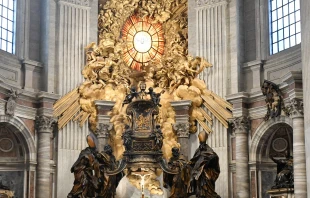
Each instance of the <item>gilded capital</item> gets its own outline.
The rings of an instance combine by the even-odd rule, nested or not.
[[[109,136],[109,131],[111,130],[113,126],[112,124],[108,124],[100,123],[96,131],[96,134],[98,138],[102,137],[104,138],[108,138]]]
[[[291,118],[298,117],[303,117],[304,113],[303,104],[303,100],[295,98],[293,99],[291,99],[289,105],[287,107],[287,111]]]
[[[54,127],[55,127],[57,122],[55,118],[48,116],[40,115],[42,116],[36,116],[35,125],[39,133],[42,132],[52,132]]]
[[[241,117],[236,117],[231,120],[231,123],[233,127],[233,132],[236,133],[245,133],[249,130],[250,126],[250,121],[248,117],[246,116],[239,116]]]
[[[173,125],[174,131],[175,129],[177,133],[177,137],[184,137],[188,138],[189,136],[189,124],[187,123],[175,123],[177,124]]]

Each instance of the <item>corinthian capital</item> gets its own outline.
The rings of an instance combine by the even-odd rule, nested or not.
[[[184,137],[188,138],[189,136],[189,124],[187,123],[175,123],[177,124],[173,125],[173,127],[176,131],[177,133],[177,137]]]
[[[250,122],[248,117],[244,116],[239,116],[241,117],[236,117],[234,118],[230,121],[233,127],[234,134],[235,133],[245,133],[249,130],[250,126]]]
[[[297,98],[293,99],[292,99],[287,107],[287,111],[288,113],[292,118],[297,117],[303,117],[304,112],[303,111],[303,100],[299,99],[295,99]]]
[[[55,126],[57,122],[55,118],[47,116],[41,115],[43,116],[36,116],[35,125],[39,132],[52,132],[54,127]]]
[[[109,132],[112,128],[113,126],[112,124],[108,124],[100,123],[96,131],[97,138],[98,137],[109,137]]]

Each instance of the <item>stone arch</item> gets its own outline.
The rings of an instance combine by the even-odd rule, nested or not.
[[[292,126],[292,122],[291,118],[284,116],[279,116],[281,117],[270,119],[266,122],[262,122],[256,130],[256,132],[255,132],[250,145],[249,160],[250,163],[254,163],[257,162],[261,160],[260,157],[262,157],[258,155],[258,150],[259,150],[261,146],[261,142],[263,142],[267,141],[267,138],[273,133],[273,129],[275,129],[278,125],[279,124],[285,124],[290,126],[291,128]]]
[[[19,118],[6,115],[0,115],[0,123],[7,123],[14,127],[14,128],[20,133],[16,135],[19,135],[21,138],[23,142],[24,140],[26,152],[26,160],[28,163],[35,164],[37,160],[35,143],[34,139],[31,134],[30,132],[25,125],[22,120],[19,119]]]

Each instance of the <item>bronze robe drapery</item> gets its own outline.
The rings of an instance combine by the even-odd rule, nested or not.
[[[187,198],[187,186],[189,178],[188,168],[185,168],[187,163],[183,156],[180,156],[180,158],[177,158],[171,157],[168,163],[169,168],[172,170],[176,170],[178,169],[180,171],[179,174],[174,174],[164,173],[164,187],[168,187],[168,185],[171,189],[169,198]]]
[[[114,170],[117,168],[118,164],[113,154],[110,155],[104,152],[103,152],[98,155],[98,159],[100,166],[100,172],[101,174],[99,187],[98,198],[113,198],[116,194],[116,189],[119,183],[123,176],[122,172],[115,175],[107,175],[105,172],[106,169]]]
[[[73,165],[70,172],[74,173],[74,185],[67,197],[70,198],[79,198],[94,197],[95,193],[98,188],[98,180],[93,173],[93,169],[97,177],[100,173],[99,172],[99,166],[98,162],[95,157],[96,153],[95,149],[88,147],[86,149],[82,150],[77,160]]]
[[[215,192],[215,182],[220,174],[219,159],[218,155],[213,151],[211,147],[204,143],[201,143],[199,147],[196,151],[193,157],[189,163],[189,167],[191,170],[191,178],[190,185],[188,191],[189,195],[194,195],[195,193],[197,198],[217,198],[221,197]]]

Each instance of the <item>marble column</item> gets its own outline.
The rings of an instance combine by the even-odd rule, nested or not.
[[[305,198],[307,195],[307,191],[306,170],[305,147],[304,121],[303,108],[303,101],[299,99],[292,99],[288,108],[289,108],[289,112],[292,119],[293,127],[293,147],[294,169],[294,190],[295,198]]]
[[[51,155],[51,140],[53,129],[56,123],[56,122],[52,117],[44,116],[38,116],[36,119],[36,125],[38,136],[37,163],[38,161],[37,168],[36,193],[36,197],[40,198],[47,197],[45,198],[50,197],[50,194],[53,193],[53,189],[51,189],[50,178],[51,171],[50,167]]]
[[[174,125],[174,129],[176,130],[177,134],[178,144],[179,142],[181,146],[180,150],[180,153],[184,155],[186,159],[190,159],[188,158],[189,152],[189,123],[178,123]]]
[[[236,188],[238,198],[249,198],[250,196],[250,187],[249,176],[248,155],[248,139],[249,121],[247,117],[243,116],[239,117],[237,117],[233,119],[233,128],[236,140],[236,184],[237,190]]]

